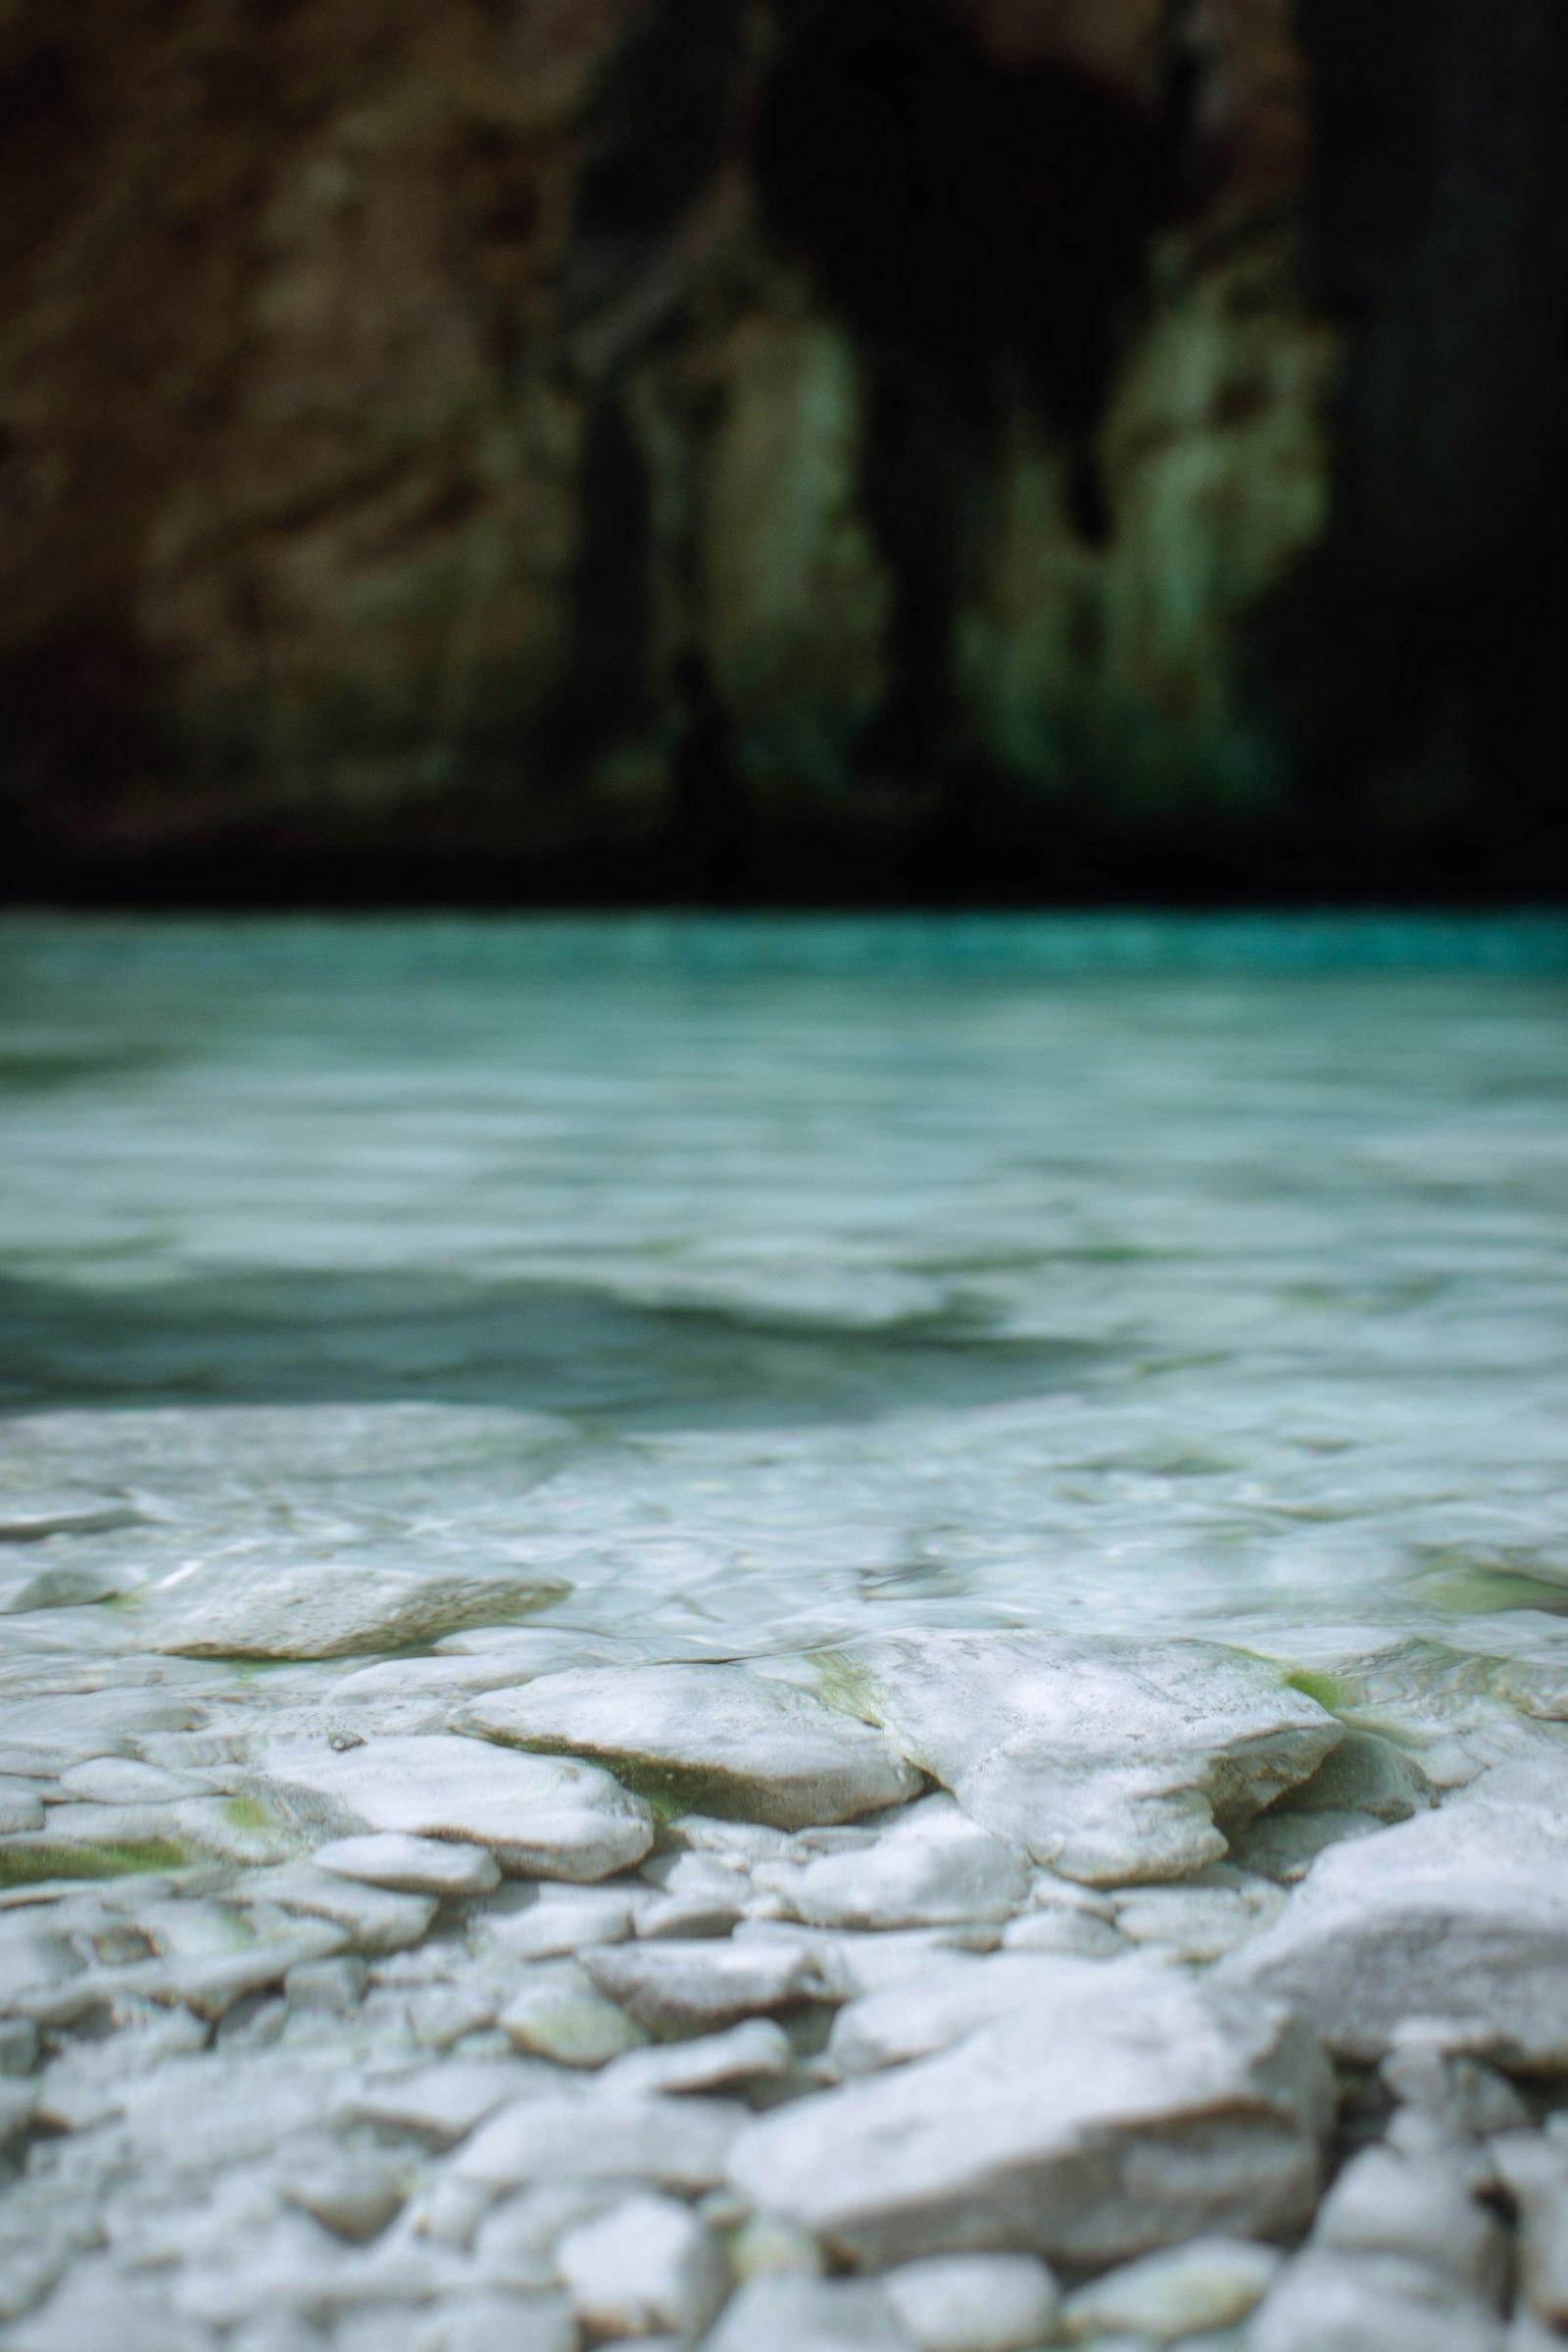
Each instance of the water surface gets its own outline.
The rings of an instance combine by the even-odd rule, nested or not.
[[[550,1564],[575,1588],[556,1617],[643,1655],[728,1655],[803,1647],[856,1628],[923,1622],[1200,1631],[1299,1647],[1302,1628],[1391,1627],[1552,1644],[1568,1602],[1568,927],[1549,920],[412,921],[201,923],[26,917],[0,927],[0,1504],[67,1496],[0,1557],[33,1574],[44,1556],[158,1581],[212,1551],[308,1553],[334,1575],[378,1551]],[[87,1526],[94,1497],[131,1514],[120,1529]]]

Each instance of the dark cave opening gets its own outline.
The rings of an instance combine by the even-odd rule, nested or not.
[[[1115,526],[1097,457],[1097,434],[1155,227],[1168,211],[1172,184],[1169,108],[1141,115],[1116,92],[1057,65],[1006,70],[987,58],[941,0],[813,0],[780,9],[782,46],[757,109],[755,170],[761,220],[779,247],[807,259],[826,301],[852,333],[864,370],[866,414],[861,499],[892,581],[888,700],[861,741],[859,765],[911,785],[955,783],[953,764],[973,768],[956,750],[952,643],[976,495],[1011,407],[1024,401],[1067,448],[1072,519],[1086,541],[1102,542]],[[1172,104],[1187,95],[1173,77]]]

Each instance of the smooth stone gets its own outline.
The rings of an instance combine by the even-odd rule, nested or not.
[[[995,1950],[1002,1939],[994,1927],[957,1926],[941,1929],[886,1930],[881,1932],[783,1930],[784,1937],[797,1936],[815,1966],[822,1994],[830,2000],[849,2001],[904,1984],[926,1974],[951,1956],[970,1957]],[[761,1940],[773,1923],[749,1922],[739,1940]]]
[[[729,2254],[738,2280],[779,2276],[819,2277],[824,2268],[821,2250],[813,2236],[775,2216],[759,2215],[730,2226]]]
[[[921,2352],[1027,2352],[1054,2333],[1060,2294],[1052,2271],[1036,2257],[1022,2254],[956,2254],[913,2261],[885,2273],[881,2282],[895,2313]]]
[[[1142,1888],[1117,1903],[1114,1922],[1120,1935],[1132,1943],[1163,1948],[1176,1957],[1198,1965],[1210,1962],[1239,1947],[1268,1925],[1283,1908],[1285,1896],[1264,1881],[1250,1888],[1182,1885]]]
[[[23,1544],[40,1542],[52,1536],[70,1536],[111,1532],[141,1523],[144,1515],[127,1501],[114,1496],[63,1493],[50,1494],[8,1495],[0,1503],[0,1543]]]
[[[591,1756],[629,1774],[682,1808],[790,1830],[843,1821],[914,1795],[920,1776],[898,1758],[881,1736],[825,1704],[808,1690],[761,1677],[739,1665],[578,1669],[539,1678],[520,1690],[477,1698],[459,1718],[460,1728],[515,1745]]]
[[[1525,2103],[1508,2079],[1481,2061],[1467,2056],[1449,2056],[1429,2036],[1414,2033],[1400,2037],[1382,2065],[1379,2075],[1386,2089],[1403,2105],[1433,2119],[1447,2136],[1482,2136],[1531,2128],[1531,2116]]]
[[[1499,2302],[1507,2274],[1508,2240],[1496,2217],[1473,2196],[1471,2172],[1460,2159],[1435,2148],[1418,2156],[1377,2144],[1355,2155],[1333,2181],[1314,2222],[1312,2243],[1341,2252],[1397,2256],[1452,2279],[1458,2290]]]
[[[28,2018],[0,2016],[0,2076],[23,2077],[32,2074],[38,2064],[40,2043],[37,2026]]]
[[[647,1938],[672,1937],[678,1939],[728,1935],[744,1914],[751,1896],[751,1876],[712,1855],[687,1851],[656,1855],[643,1865],[640,1875],[656,1890],[637,1913],[637,1933]]]
[[[537,2096],[555,2088],[556,2080],[547,2070],[513,2058],[480,2060],[457,2058],[356,2085],[337,2099],[336,2116],[343,2123],[361,2122],[413,2134],[441,2150],[463,2140],[489,2117],[533,2091]]]
[[[1386,1825],[1408,1819],[1436,1803],[1436,1790],[1417,1760],[1388,1738],[1362,1730],[1346,1729],[1341,1740],[1312,1776],[1276,1801],[1279,1814],[1331,1812],[1367,1815]]]
[[[1504,2352],[1504,2327],[1494,2311],[1457,2294],[1451,2281],[1420,2266],[1388,2256],[1354,2255],[1311,2247],[1288,2264],[1253,2316],[1247,2341],[1248,2352]]]
[[[1511,2070],[1568,2067],[1568,1813],[1562,1805],[1560,1768],[1526,1765],[1502,1767],[1435,1811],[1322,1854],[1275,1926],[1219,1965],[1224,1978],[1294,2002],[1339,2056],[1362,2065],[1380,2062],[1409,2024],[1429,2020],[1441,2026],[1448,2047],[1499,2055]]]
[[[564,1597],[570,1587],[533,1571],[469,1573],[450,1568],[412,1566],[360,1551],[335,1558],[241,1564],[217,1556],[181,1579],[172,1593],[151,1593],[142,1643],[151,1649],[196,1657],[328,1658],[427,1643],[458,1628],[506,1620],[551,1605]]]
[[[730,2269],[718,2244],[685,2205],[659,2195],[639,2195],[564,2233],[557,2249],[558,2268],[581,2324],[604,2334],[626,2336],[665,2330],[687,2339],[700,2333],[715,2316],[730,2286]]]
[[[563,1960],[534,1966],[499,2015],[499,2024],[517,2050],[574,2068],[597,2068],[644,2043],[646,2035],[625,2010],[604,1996],[576,1961]]]
[[[304,1962],[290,1969],[283,1980],[283,1993],[291,2008],[300,2013],[344,2016],[352,2015],[363,2000],[368,1982],[367,1963],[349,1954],[333,1958]]]
[[[482,1847],[393,1831],[330,1840],[314,1854],[317,1866],[337,1876],[398,1891],[446,1897],[490,1893],[500,1883],[501,1872],[492,1855]]]
[[[915,2352],[914,2341],[899,2319],[884,2288],[874,2280],[822,2279],[794,2274],[752,2278],[731,2300],[708,2341],[708,2352]]]
[[[1558,2328],[1568,2327],[1568,2147],[1533,2132],[1502,2134],[1491,2142],[1489,2152],[1498,2175],[1514,2201],[1519,2219],[1518,2262],[1520,2292],[1532,2315]]]
[[[290,2168],[282,2180],[282,2195],[337,2237],[355,2243],[369,2241],[382,2231],[406,2203],[408,2182],[404,2169],[367,2154],[345,2154],[333,2162],[308,2164],[302,2169]]]
[[[1320,1854],[1332,1846],[1357,1838],[1375,1836],[1384,1825],[1371,1814],[1323,1810],[1290,1812],[1273,1807],[1248,1825],[1232,1842],[1232,1859],[1245,1869],[1287,1886],[1300,1883]]]
[[[452,2160],[458,2177],[506,2188],[538,2181],[622,2178],[687,2193],[710,2188],[724,2179],[729,2150],[745,2111],[722,2102],[693,2098],[592,2099],[544,2096],[513,2105],[490,2119]]]
[[[1113,1922],[1089,1914],[1072,1912],[1062,1907],[1054,1906],[1022,1914],[1007,1924],[1001,1936],[1002,1947],[1009,1951],[1042,1952],[1095,1959],[1111,1959],[1128,1951],[1128,1942]]]
[[[746,1942],[701,1939],[594,1946],[583,1951],[582,1963],[598,1988],[657,2037],[701,2033],[809,1995],[817,1986],[810,1954],[793,1941]]]
[[[444,2296],[417,2324],[413,2352],[577,2352],[579,2336],[567,2297],[552,2293],[523,2294],[494,2291]],[[354,2352],[340,2329],[334,2343],[334,2352]],[[364,2352],[385,2352],[384,2338],[372,2337]]]
[[[775,1861],[757,1865],[752,1877],[757,1889],[778,1895],[791,1915],[812,1925],[879,1930],[960,1923],[1007,1921],[1028,1899],[1034,1874],[1021,1849],[971,1822],[951,1796],[937,1793],[914,1804],[892,1819],[872,1845],[855,1852],[819,1855],[801,1863]]]
[[[342,1928],[360,1951],[377,1956],[408,1948],[425,1936],[437,1907],[432,1897],[392,1892],[379,1886],[356,1883],[303,1862],[256,1873],[242,1886],[246,1901],[266,1900],[290,1913],[324,1919]]]
[[[74,1800],[115,1805],[160,1805],[210,1793],[210,1787],[192,1775],[173,1773],[132,1757],[101,1757],[74,1766],[61,1774],[59,1784],[62,1794]]]
[[[36,1611],[89,1606],[122,1597],[131,1587],[125,1570],[108,1565],[65,1560],[51,1563],[0,1600],[0,1614],[25,1614]]]
[[[609,2096],[633,2096],[712,2088],[729,2083],[775,2079],[792,2073],[796,2055],[786,2033],[771,2020],[753,2017],[722,2033],[633,2051],[612,2061],[599,2079],[599,2087]]]
[[[42,1796],[36,1788],[15,1780],[0,1785],[0,1836],[20,1835],[41,1831],[45,1820],[45,1808]]]
[[[881,2070],[751,2122],[737,2139],[729,2178],[757,2207],[797,2221],[853,2261],[875,2266],[941,2251],[1020,2250],[1086,2269],[1123,2260],[1198,2235],[1281,2233],[1304,2226],[1317,2196],[1320,2140],[1332,2109],[1332,2081],[1314,2038],[1288,2010],[1139,1959],[1103,1964],[1007,1954],[944,1967],[933,1982],[871,1997],[875,2031],[845,2011],[829,2050],[848,2042]]]
[[[1341,1727],[1317,1702],[1285,1686],[1282,1669],[1246,1653],[1202,1642],[928,1631],[893,1636],[839,1653],[827,1665],[827,1688],[838,1702],[883,1727],[899,1751],[949,1788],[971,1818],[1072,1880],[1111,1885],[1180,1877],[1226,1853],[1226,1833],[1314,1772],[1341,1737]]]
[[[1121,2332],[1141,2336],[1159,2344],[1236,2326],[1255,2309],[1284,2262],[1278,2250],[1238,2237],[1207,2237],[1120,2266],[1068,2297],[1061,2313],[1067,2334],[1078,2339]]]
[[[630,1936],[646,1899],[644,1889],[603,1886],[552,1886],[541,1888],[533,1900],[517,1910],[487,1906],[473,1917],[470,1930],[476,1947],[523,1960],[572,1955],[585,1945],[621,1941]]]
[[[298,1790],[363,1827],[484,1845],[508,1876],[596,1881],[641,1860],[653,1844],[653,1821],[648,1806],[595,1765],[514,1753],[478,1740],[433,1735],[375,1739],[341,1752],[321,1740],[273,1740],[266,1754],[267,1786],[275,1794]]]

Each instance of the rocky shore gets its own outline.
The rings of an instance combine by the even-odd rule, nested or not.
[[[1020,980],[964,945],[794,934],[788,985],[695,931],[661,963],[634,941],[270,929],[229,936],[60,924],[3,935],[7,1145],[0,1156],[0,2344],[6,2352],[581,2352],[622,2340],[721,2352],[1544,2352],[1568,2332],[1568,1562],[1562,1544],[1561,985],[1508,929],[1473,935],[1469,969],[1226,970],[1198,931],[1164,934],[1157,968]]]
[[[1568,2315],[1568,1655],[1499,1657],[1391,1639],[1344,1642],[1329,1674],[1210,1641],[933,1629],[751,1660],[647,1658],[645,1641],[579,1632],[564,1580],[339,1568],[270,1584],[243,1559],[163,1568],[190,1533],[176,1503],[130,1541],[87,1492],[7,1504],[8,1543],[139,1550],[147,1582],[97,1603],[57,1565],[12,1592],[0,1731],[0,2302],[14,2352],[559,2351],[625,2336],[742,2352],[882,2345],[931,2352],[1017,2352],[1047,2344],[1467,2352],[1546,2345]],[[231,1415],[228,1461],[281,1472],[298,1434],[287,1411]],[[120,1446],[178,1456],[179,1414],[122,1421]],[[40,1415],[19,1435],[44,1458],[82,1434]]]

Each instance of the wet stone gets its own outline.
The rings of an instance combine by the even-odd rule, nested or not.
[[[599,1989],[628,2012],[648,2032],[659,2036],[702,2033],[751,2015],[775,2009],[814,1991],[817,1981],[809,1952],[791,1940],[746,1942],[704,1939],[595,1946],[584,1951],[583,1965]]]
[[[149,1647],[194,1657],[332,1658],[430,1642],[460,1627],[499,1622],[561,1600],[568,1588],[533,1573],[481,1575],[363,1556],[249,1563],[215,1558],[151,1599],[142,1638]]]
[[[1233,1997],[1144,1962],[1101,1964],[1006,1955],[959,1965],[842,2012],[830,2049],[866,2071],[828,2092],[751,2123],[736,2143],[730,2178],[760,2209],[784,2213],[858,2262],[881,2264],[931,2252],[991,2247],[1094,2267],[1209,2232],[1261,2233],[1302,2226],[1317,2193],[1319,2138],[1329,2114],[1328,2074],[1314,2040],[1283,2007]]]
[[[516,2050],[575,2068],[596,2068],[639,2046],[647,2037],[625,2010],[599,1992],[586,1971],[570,1959],[534,1965],[499,2015],[499,2023]]]
[[[1361,2064],[1381,2060],[1410,2024],[1437,2021],[1450,2047],[1501,2055],[1507,2065],[1537,2069],[1568,2067],[1568,1829],[1556,1764],[1505,1766],[1433,1811],[1322,1854],[1275,1926],[1222,1964],[1222,1974],[1296,2003],[1335,2051]]]
[[[330,1840],[316,1850],[316,1866],[341,1877],[397,1891],[442,1897],[489,1893],[500,1884],[500,1869],[484,1848],[393,1832]]]
[[[760,1862],[751,1876],[758,1890],[777,1896],[787,1914],[809,1924],[882,1930],[975,1921],[1005,1922],[1028,1898],[1034,1872],[1020,1848],[970,1822],[951,1797],[935,1794],[889,1819],[871,1845],[846,1853],[816,1855],[799,1862]]]
[[[557,2247],[557,2264],[581,2323],[594,2330],[610,2335],[646,2335],[662,2329],[687,2339],[701,2332],[716,2313],[730,2287],[730,2270],[718,2244],[685,2205],[664,2196],[639,2195],[564,2232]]]
[[[948,1787],[972,1819],[1070,1879],[1111,1885],[1180,1877],[1226,1853],[1226,1826],[1240,1825],[1315,1770],[1341,1737],[1341,1726],[1314,1701],[1285,1685],[1283,1671],[1248,1654],[1204,1642],[935,1632],[859,1644],[829,1662],[827,1686],[839,1702],[882,1726],[899,1751]]]
[[[921,2352],[1027,2352],[1054,2333],[1059,2302],[1057,2282],[1048,2267],[1032,2256],[1001,2254],[955,2254],[906,2263],[885,2273],[881,2282],[896,2315]]]
[[[1284,2258],[1276,2249],[1238,2238],[1208,2237],[1118,2267],[1067,2298],[1062,2314],[1066,2334],[1075,2339],[1092,2339],[1119,2333],[1162,2344],[1236,2326],[1255,2308],[1279,2272]]]
[[[560,1759],[519,1755],[472,1739],[436,1735],[369,1740],[340,1753],[326,1742],[297,1740],[272,1742],[267,1753],[267,1787],[284,1800],[291,1792],[346,1825],[483,1845],[507,1875],[595,1881],[641,1860],[653,1843],[653,1820],[646,1805],[596,1767]]]
[[[583,1670],[543,1677],[514,1692],[495,1692],[474,1701],[461,1717],[461,1728],[521,1746],[592,1757],[627,1774],[678,1806],[790,1830],[843,1821],[916,1793],[921,1780],[877,1734],[824,1705],[809,1692],[731,1665]]]
[[[915,2352],[915,2342],[899,2319],[884,2288],[873,2280],[818,2279],[794,2275],[754,2278],[731,2300],[710,2339],[710,2352]]]

